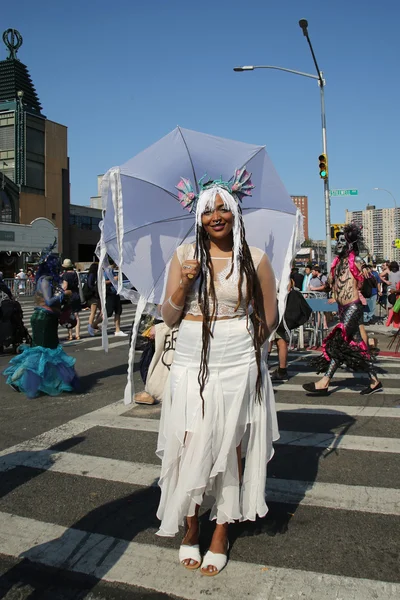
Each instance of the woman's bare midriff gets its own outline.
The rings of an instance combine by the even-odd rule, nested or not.
[[[194,321],[202,322],[203,320],[203,316],[201,315],[195,315],[187,314],[184,318],[183,320]],[[213,319],[215,320],[226,320],[231,319],[238,318],[242,315],[236,315],[232,317],[231,316],[217,317]]]

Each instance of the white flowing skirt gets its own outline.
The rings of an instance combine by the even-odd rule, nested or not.
[[[261,403],[256,397],[257,366],[253,342],[244,317],[215,321],[208,358],[209,376],[204,391],[204,418],[198,378],[202,347],[202,322],[183,320],[179,328],[174,359],[164,393],[157,449],[157,454],[162,460],[160,481],[161,497],[157,515],[161,522],[158,536],[174,536],[187,515],[194,516],[196,504],[202,505],[204,495],[213,497],[213,502],[210,518],[220,524],[234,521],[255,520],[257,516],[264,517],[268,510],[265,500],[267,462],[274,456],[273,443],[279,436],[273,391],[266,365],[262,360],[262,390]],[[241,443],[245,464],[242,480],[240,484],[236,449]]]

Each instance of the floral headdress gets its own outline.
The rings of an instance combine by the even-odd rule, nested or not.
[[[251,182],[251,173],[247,172],[246,167],[236,170],[234,176],[228,181],[224,181],[222,178],[218,179],[205,181],[208,175],[204,175],[198,182],[199,193],[196,193],[190,180],[182,177],[176,188],[178,191],[178,199],[183,208],[187,209],[191,213],[195,212],[198,200],[202,192],[213,187],[218,187],[224,189],[241,202],[244,196],[251,196],[251,190],[255,187]]]

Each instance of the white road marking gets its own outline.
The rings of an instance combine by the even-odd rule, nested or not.
[[[277,411],[283,411],[313,415],[317,414],[326,415],[333,415],[337,413],[348,416],[365,417],[400,418],[400,407],[396,408],[373,406],[352,406],[304,404],[296,403],[281,403],[277,402],[276,407]]]
[[[399,357],[397,358],[386,357],[378,358],[376,365],[381,368],[399,367],[400,365]],[[295,367],[299,366],[310,367],[309,361],[311,357],[310,355],[306,361],[304,355],[301,356],[288,361],[288,368],[290,372],[291,367]],[[270,355],[269,368],[276,368],[279,364],[277,361],[277,356],[273,355]],[[343,370],[339,367],[338,373]]]
[[[302,392],[303,395],[307,393],[300,384],[280,383],[273,382],[274,389],[278,390],[296,392]],[[335,386],[335,382],[329,387],[329,392],[331,393],[360,394],[360,388],[351,388],[339,386]],[[376,395],[379,396],[379,394],[390,395],[400,396],[400,389],[396,388],[384,387],[383,391],[377,392]],[[313,376],[314,374],[307,373],[309,374],[304,374],[304,376],[309,378]],[[339,373],[338,378],[344,375]]]
[[[126,417],[120,416],[132,409],[135,405],[124,405],[123,400],[119,400],[114,403],[80,416],[30,439],[0,451],[0,457],[13,453],[29,450],[33,447],[45,449],[78,435],[95,426],[104,426],[128,429],[136,429],[144,431],[158,431],[158,419],[153,419]],[[277,411],[315,415],[330,415],[339,414],[354,417],[400,418],[400,408],[391,408],[375,406],[370,407],[356,406],[324,405],[307,404],[276,403]],[[374,445],[376,440],[376,448],[386,443],[387,438],[371,438]],[[348,440],[349,450],[352,443],[351,438],[355,438],[354,443],[356,443],[360,436],[352,436],[346,435],[343,439]],[[302,435],[310,435],[306,432],[293,432],[289,434],[295,436]],[[388,450],[392,452],[398,452],[395,450]],[[382,449],[377,451],[387,451]]]
[[[267,478],[266,490],[267,500],[283,503],[299,503],[303,505],[336,509],[400,516],[400,489],[386,488],[377,488],[366,486],[355,486],[333,483],[312,482],[272,478]]]
[[[143,486],[147,487],[156,484],[160,473],[160,467],[156,465],[132,462],[69,452],[59,452],[33,447],[29,450],[0,458],[0,472],[6,471],[17,466],[22,466],[72,475]]]
[[[386,438],[366,436],[346,435],[326,433],[316,433],[289,431],[282,430],[280,433],[280,438],[276,443],[279,445],[288,445],[317,447],[331,449],[342,449],[358,451],[377,452],[400,454],[400,439],[396,438]]]
[[[101,332],[93,336],[84,337],[79,340],[65,341],[67,340],[60,340],[61,344],[67,351],[69,347],[79,347],[85,344],[92,342],[98,342],[99,345],[93,347],[99,350],[98,351],[102,350],[104,351],[101,345],[102,341]],[[110,332],[106,337],[115,339],[114,333]],[[92,350],[89,347],[88,350]]]
[[[369,379],[369,375],[366,373],[359,373],[341,372],[336,375],[336,379],[355,379],[360,378],[365,379]],[[295,377],[307,378],[316,377],[320,378],[321,376],[314,373],[315,372],[298,371],[294,369],[289,367],[290,378]],[[390,373],[379,373],[378,376],[380,380],[400,380],[400,374]],[[333,379],[332,388],[335,384],[335,381]]]
[[[57,568],[67,569],[73,572],[90,575],[107,582],[138,586],[190,600],[203,600],[207,596],[221,600],[243,600],[244,589],[246,597],[256,600],[276,600],[302,598],[309,600],[389,600],[397,600],[400,595],[400,584],[357,578],[345,577],[295,569],[288,569],[238,561],[230,560],[225,570],[215,578],[196,576],[179,566],[177,550],[162,546],[130,542],[109,536],[82,531],[6,513],[0,511],[0,553],[10,556],[27,558],[31,561]],[[157,565],[156,574],[154,569],[150,565]]]
[[[106,427],[124,430],[140,431],[158,433],[160,421],[159,419],[154,419],[119,416],[110,416],[105,414],[101,415],[92,415],[90,412],[88,415],[84,415],[78,419],[87,424],[90,428],[95,427]]]
[[[109,350],[110,349],[121,346],[128,345],[129,343],[129,336],[125,339],[117,342],[111,343],[108,344]],[[92,347],[88,348],[88,351],[96,352],[103,351],[103,350],[102,346],[94,346],[96,347]]]
[[[365,436],[345,435],[330,433],[316,433],[280,430],[280,439],[274,444],[281,445],[287,445],[342,449],[373,452],[385,452],[389,453],[400,454],[400,439],[396,438],[390,438]],[[110,417],[106,415],[93,416],[90,414],[80,419],[87,423],[90,423],[90,427],[106,427],[136,431],[140,431],[158,433],[159,427],[159,419],[152,419],[129,417]]]
[[[69,421],[59,426],[49,430],[30,439],[0,451],[0,457],[14,453],[26,451],[33,447],[43,449],[47,449],[52,446],[79,435],[91,427],[90,423],[86,422],[82,417],[86,417],[89,415],[106,415],[110,418],[120,415],[127,411],[127,407],[121,399],[113,403],[85,414]]]
[[[266,488],[267,500],[283,503],[297,503],[326,508],[340,508],[346,510],[400,516],[400,489],[345,485],[341,484],[312,482],[272,478],[268,478]],[[29,451],[17,453],[0,458],[0,471],[6,471],[18,465],[72,475],[143,486],[149,486],[156,485],[160,472],[160,466],[146,463],[139,463],[69,452],[60,452],[32,447]]]

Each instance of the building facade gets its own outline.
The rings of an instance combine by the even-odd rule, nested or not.
[[[345,219],[347,224],[353,222],[363,227],[363,235],[366,248],[371,259],[379,261],[387,260],[394,261],[392,260],[400,261],[400,249],[395,247],[395,240],[400,238],[400,208],[386,208],[378,209],[373,205],[367,205],[366,209],[361,211],[346,211]]]
[[[308,196],[291,196],[292,200],[303,216],[303,225],[304,239],[307,240],[309,239],[308,222]]]
[[[32,228],[38,219],[46,219],[46,227],[43,222],[41,228],[51,239],[43,238],[41,249],[57,238],[57,252],[69,254],[69,196],[70,190],[69,161],[67,149],[67,127],[49,120],[43,113],[41,105],[27,68],[17,57],[17,53],[22,44],[22,37],[17,30],[9,29],[2,35],[9,54],[5,60],[0,60],[0,185],[1,189],[0,224],[0,243],[2,228],[9,242],[7,259],[0,244],[0,269],[5,262],[9,270],[18,267],[24,267],[26,262],[31,262],[31,254],[37,251],[37,243],[33,244]],[[26,236],[21,232],[27,227]],[[7,234],[3,225],[7,223]],[[15,246],[11,240],[14,232],[14,238]]]
[[[103,174],[97,176],[97,196],[90,197],[90,206],[93,208],[100,209],[101,211],[102,207],[101,185],[104,175],[101,175]]]
[[[102,210],[86,206],[76,205],[70,204],[69,228],[70,238],[70,254],[67,256],[75,263],[92,263],[95,259],[95,250],[100,238],[100,233],[99,224],[102,218]]]

